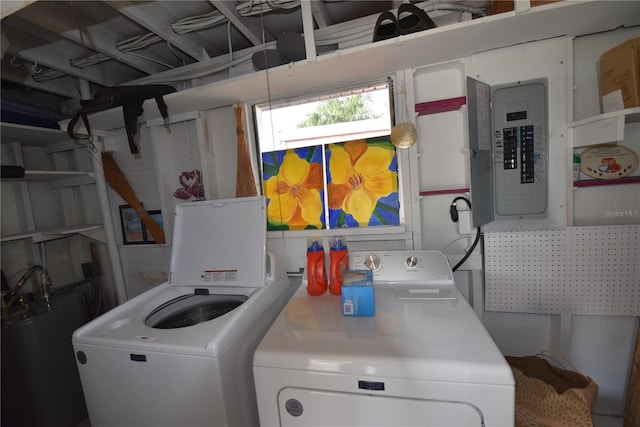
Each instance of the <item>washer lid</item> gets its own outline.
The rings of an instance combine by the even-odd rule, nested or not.
[[[180,204],[176,206],[174,233],[170,278],[170,286],[228,286],[257,287],[264,285],[266,272],[266,230],[265,201],[264,197],[246,197],[246,198],[215,200]]]

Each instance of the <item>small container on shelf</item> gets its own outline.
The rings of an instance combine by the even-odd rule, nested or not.
[[[580,154],[578,153],[574,153],[573,156],[573,181],[579,181],[580,179]]]

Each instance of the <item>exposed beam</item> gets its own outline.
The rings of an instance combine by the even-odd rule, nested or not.
[[[14,53],[17,57],[41,66],[57,70],[70,75],[90,81],[103,86],[112,86],[124,81],[132,80],[132,75],[118,71],[111,67],[106,66],[79,68],[72,66],[68,60],[69,50],[63,46],[64,41],[60,40],[50,43],[42,45],[42,43],[38,44],[38,40],[34,41],[34,37],[29,35],[27,31],[22,32],[19,37],[12,37],[9,31],[14,32],[19,30],[4,25],[3,29],[11,42],[10,48],[8,53]],[[18,22],[13,21],[12,25]]]
[[[251,55],[256,52],[262,50],[262,46],[258,47],[255,46],[234,52],[233,56],[234,60],[230,62],[228,54],[221,55],[201,62],[190,64],[172,70],[168,70],[158,74],[137,79],[128,83],[133,85],[142,84],[150,84],[176,82],[186,80],[186,81],[200,78],[207,79],[211,79],[214,74],[218,72],[226,71],[232,64],[237,67],[247,63],[251,64]],[[269,42],[263,48],[275,48],[275,42]]]
[[[1,0],[0,3],[0,10],[1,18],[3,19],[7,16],[18,11],[30,4],[36,1],[5,0]]]
[[[240,31],[254,46],[263,45],[263,29],[259,18],[255,17],[241,17],[235,8],[235,2],[232,2],[224,0],[209,0],[211,4],[223,14],[239,32]],[[275,39],[268,31],[264,30],[264,37],[266,42],[272,41]]]
[[[161,38],[182,51],[194,59],[200,61],[208,57],[203,47],[193,42],[186,37],[183,37],[174,33],[171,28],[171,22],[175,17],[169,15],[164,8],[160,7],[152,2],[142,2],[138,3],[126,0],[106,0],[103,2],[114,8],[120,13]]]
[[[313,2],[310,0],[300,0],[303,25],[304,39],[305,43],[306,59],[309,61],[315,61],[317,56],[316,52],[314,32],[313,23],[313,12],[311,4]]]
[[[42,82],[37,82],[32,79],[30,75],[25,71],[23,67],[19,68],[12,68],[6,67],[2,72],[2,79],[21,84],[25,86],[58,95],[70,98],[78,98],[79,93],[69,81],[73,77],[62,77],[58,79]],[[27,67],[31,67],[31,64],[22,64]]]
[[[320,0],[311,0],[311,9],[313,17],[319,29],[320,28],[324,28],[332,24],[328,11],[328,10],[324,2]]]
[[[25,8],[19,16],[68,40],[111,57],[115,60],[147,74],[153,74],[167,69],[158,64],[144,60],[116,49],[116,43],[120,37],[105,28],[79,15],[72,16],[68,13],[68,9],[55,2],[42,1],[35,8]]]

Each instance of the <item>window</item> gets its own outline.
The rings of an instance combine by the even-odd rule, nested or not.
[[[263,192],[267,200],[267,230],[333,229],[400,225],[401,221],[397,154],[390,140],[391,121],[390,106],[390,85],[385,83],[328,95],[256,106],[257,133],[262,164],[262,176]]]

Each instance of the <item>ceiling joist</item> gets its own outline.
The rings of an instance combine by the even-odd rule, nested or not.
[[[193,42],[187,38],[174,33],[171,28],[171,23],[174,17],[168,17],[164,10],[152,2],[136,2],[124,0],[106,0],[105,3],[111,6],[120,13],[144,28],[158,36],[168,43],[177,48],[195,60],[199,61],[209,58],[203,47]]]
[[[231,2],[222,0],[209,0],[212,5],[223,14],[234,27],[239,31],[255,46],[263,44],[263,35],[264,37],[264,41],[268,42],[274,40],[273,36],[261,25],[260,18],[254,17],[241,17],[235,7],[235,2]]]
[[[165,68],[157,64],[125,53],[115,48],[119,36],[102,27],[79,16],[70,16],[67,9],[54,2],[45,1],[37,8],[26,8],[20,16],[30,22],[36,22],[45,29],[90,50],[99,52],[105,55],[146,74],[151,74],[165,70]]]

